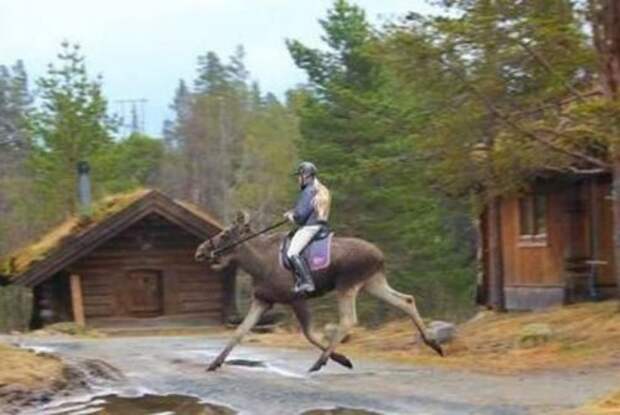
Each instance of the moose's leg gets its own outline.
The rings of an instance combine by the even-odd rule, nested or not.
[[[306,300],[300,300],[293,303],[291,306],[300,324],[303,333],[307,340],[312,344],[323,351],[327,349],[316,337],[312,331],[311,316],[308,310]],[[345,356],[336,352],[332,352],[329,358],[346,367],[352,369],[353,366],[350,360]]]
[[[319,358],[310,369],[309,372],[317,371],[323,367],[326,364],[329,357],[334,351],[337,346],[357,323],[355,303],[360,286],[356,286],[342,292],[338,292],[339,320],[338,327],[332,335],[327,348],[323,352]]]
[[[425,325],[416,307],[414,296],[404,294],[397,291],[390,287],[383,273],[377,273],[364,285],[364,289],[370,294],[403,311],[410,316],[419,332],[423,341],[440,355],[444,355],[441,346],[434,340],[429,338]]]
[[[207,370],[212,372],[221,366],[230,352],[241,340],[258,322],[264,312],[271,308],[272,304],[254,298],[252,301],[249,311],[241,324],[237,328],[233,336],[229,341],[227,345],[214,361],[210,364]]]

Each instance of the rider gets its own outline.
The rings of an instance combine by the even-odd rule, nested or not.
[[[311,293],[315,288],[308,265],[300,254],[307,245],[312,241],[314,237],[323,227],[327,226],[331,200],[330,192],[317,178],[317,168],[313,163],[305,161],[298,166],[296,173],[301,191],[294,209],[286,212],[284,216],[299,227],[292,239],[287,252],[288,257],[295,270],[296,280],[294,291],[298,293]]]

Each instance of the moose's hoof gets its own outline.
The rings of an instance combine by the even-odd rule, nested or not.
[[[309,372],[315,372],[320,370],[326,363],[326,359],[320,358],[309,370]]]
[[[445,357],[444,351],[443,350],[439,343],[436,340],[432,339],[428,339],[427,341],[426,339],[426,344],[431,348],[438,354],[443,357]]]
[[[207,371],[210,372],[214,371],[221,367],[222,363],[223,362],[215,361],[208,366]]]
[[[341,365],[350,369],[353,369],[353,365],[351,361],[345,356],[341,354],[333,352],[330,356],[330,358]]]

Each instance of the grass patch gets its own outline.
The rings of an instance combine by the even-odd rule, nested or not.
[[[48,355],[38,355],[31,351],[16,348],[0,343],[0,387],[11,385],[18,385],[28,389],[33,389],[44,388],[52,383],[62,381],[64,365],[59,359]]]
[[[43,329],[35,331],[34,334],[40,334],[38,335],[49,334],[61,334],[79,337],[90,338],[97,338],[106,337],[105,334],[93,328],[85,326],[80,326],[75,323],[71,322],[61,322],[45,326]]]
[[[620,415],[620,391],[617,391],[591,404],[586,405],[583,407],[575,411],[570,413],[569,415]]]

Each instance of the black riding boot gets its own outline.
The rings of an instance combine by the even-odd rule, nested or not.
[[[309,293],[315,291],[315,286],[312,279],[310,270],[306,262],[300,255],[295,255],[290,257],[290,261],[294,267],[296,279],[294,290],[297,293]]]

